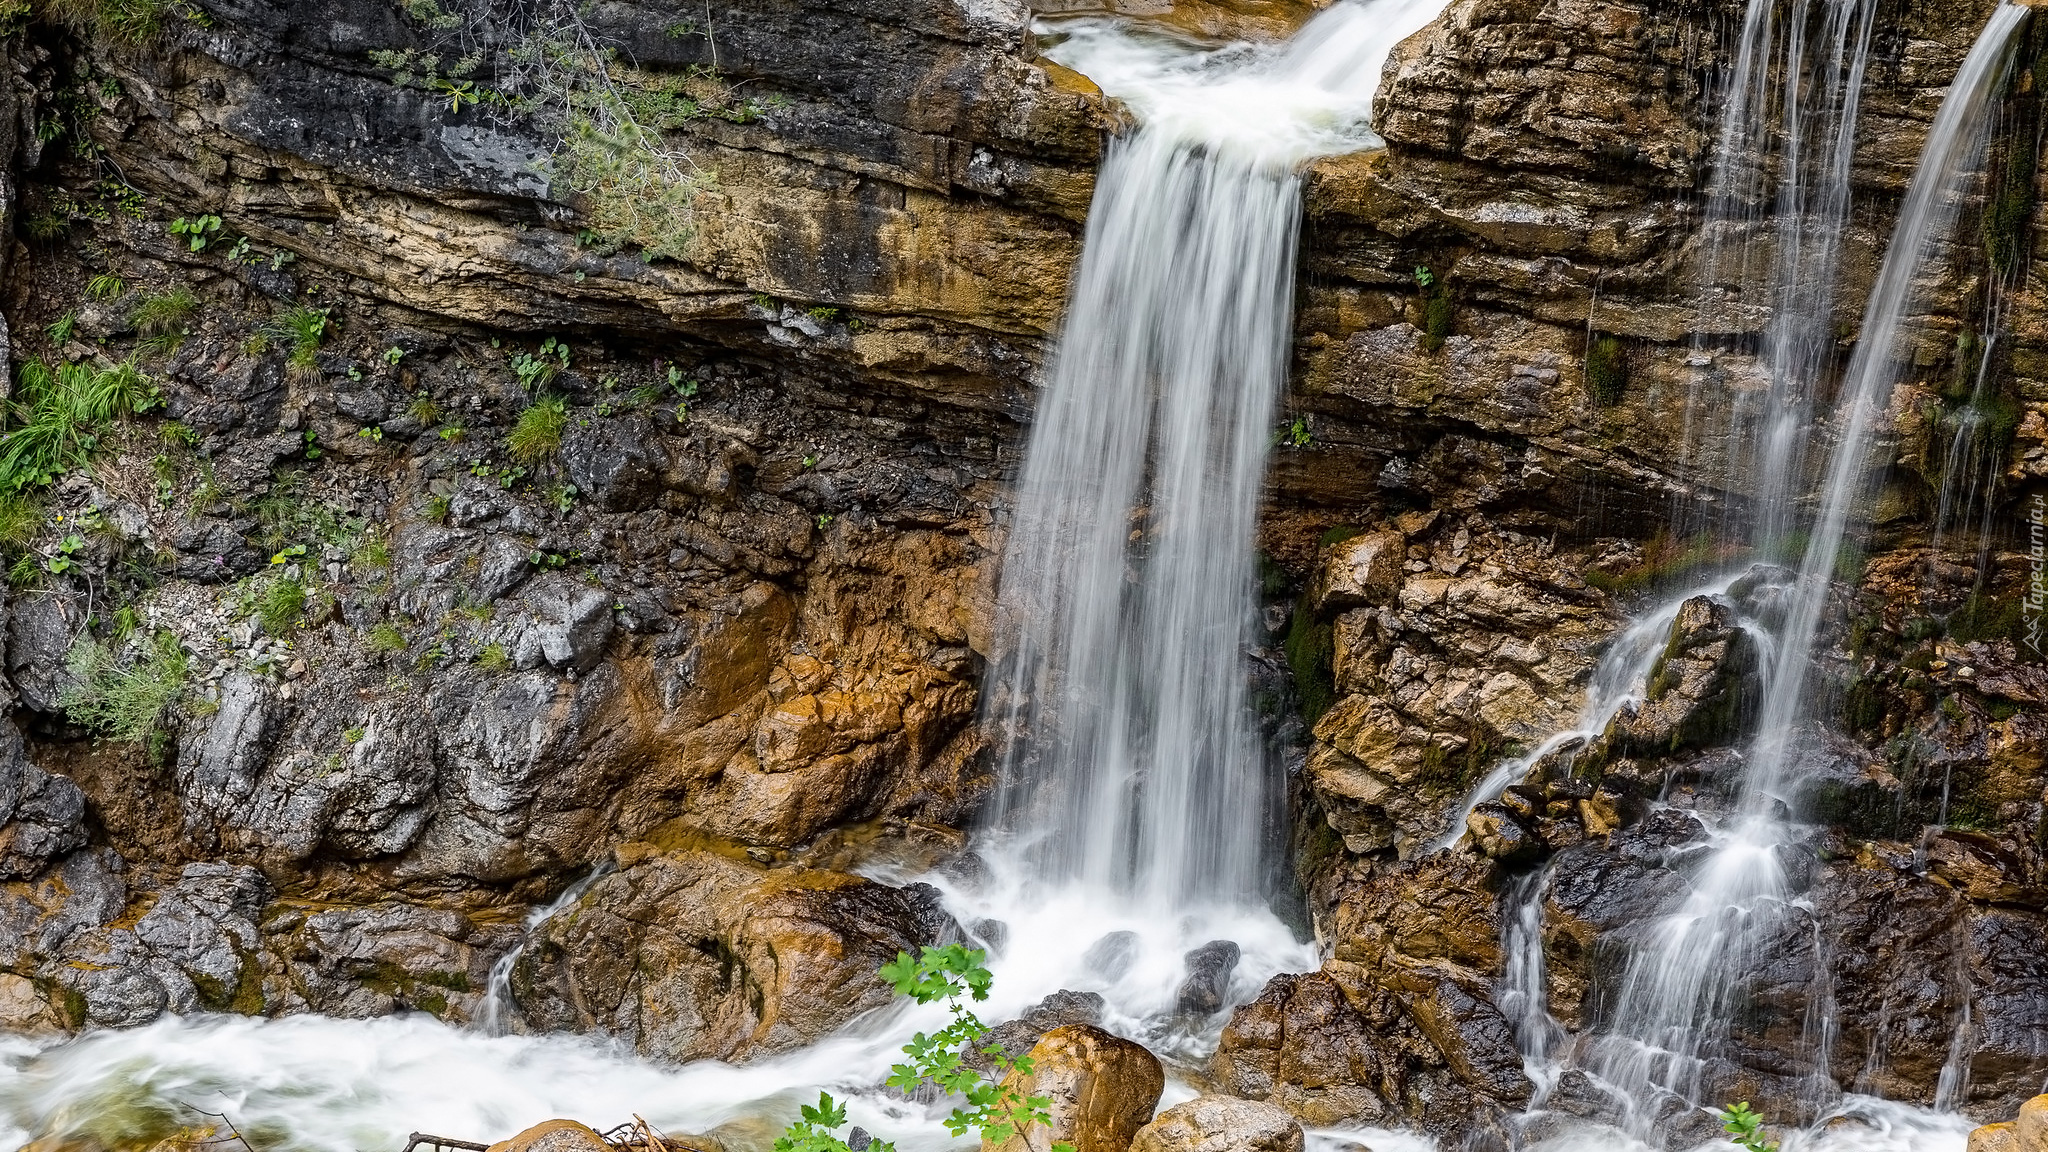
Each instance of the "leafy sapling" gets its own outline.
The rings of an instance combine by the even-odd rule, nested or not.
[[[963,1002],[963,996],[985,1001],[992,982],[984,951],[953,944],[943,948],[925,947],[917,959],[904,952],[880,970],[880,977],[922,1005],[945,1000],[952,1022],[934,1034],[919,1033],[902,1048],[909,1060],[893,1066],[886,1083],[909,1095],[928,1085],[965,1099],[967,1107],[954,1109],[944,1122],[954,1137],[975,1129],[986,1143],[1000,1144],[1021,1133],[1027,1147],[1037,1152],[1029,1131],[1033,1126],[1050,1126],[1050,1097],[1024,1095],[1003,1081],[1012,1073],[1031,1075],[1034,1062],[1027,1056],[1011,1057],[1001,1044],[988,1042],[989,1030]],[[848,1143],[833,1132],[847,1123],[846,1108],[822,1092],[817,1107],[803,1106],[801,1116],[775,1144],[775,1152],[851,1152]],[[986,1074],[965,1062],[961,1053],[970,1045],[987,1058],[991,1071]],[[864,1152],[894,1152],[893,1143],[872,1139]],[[1046,1152],[1075,1152],[1072,1144],[1055,1141]]]
[[[1777,1142],[1770,1139],[1763,1125],[1763,1118],[1744,1100],[1714,1114],[1723,1122],[1724,1131],[1730,1134],[1732,1142],[1749,1152],[1777,1152],[1779,1146]]]
[[[1050,1126],[1050,1099],[1044,1096],[1025,1097],[1003,1081],[1012,1072],[1030,1076],[1034,1064],[1029,1056],[1012,1057],[1000,1043],[987,1042],[989,1030],[962,1001],[963,994],[977,1001],[986,1000],[992,980],[983,951],[956,944],[941,948],[925,947],[917,960],[902,952],[879,973],[901,993],[925,1005],[944,999],[953,1021],[935,1034],[919,1033],[903,1048],[910,1061],[893,1066],[887,1083],[909,1094],[928,1082],[967,1101],[967,1108],[956,1108],[944,1121],[951,1135],[962,1136],[972,1127],[987,1143],[1000,1144],[1021,1133],[1029,1146],[1032,1125]],[[986,1074],[962,1060],[962,1049],[971,1045],[989,1060],[992,1073]],[[1075,1152],[1069,1143],[1053,1143],[1050,1152]]]

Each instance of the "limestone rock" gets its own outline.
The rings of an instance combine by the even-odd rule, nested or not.
[[[1209,1094],[1167,1109],[1138,1132],[1131,1143],[1131,1152],[1302,1152],[1305,1136],[1299,1123],[1284,1110],[1269,1103]]]
[[[1158,1059],[1141,1045],[1082,1023],[1049,1031],[1028,1053],[1036,1064],[1031,1075],[1012,1073],[1003,1083],[1022,1095],[1050,1097],[1050,1133],[1036,1126],[1001,1143],[984,1142],[984,1152],[1023,1152],[1030,1147],[1044,1147],[1048,1140],[1071,1143],[1077,1152],[1125,1152],[1137,1132],[1151,1119],[1164,1086],[1164,1070]]]
[[[2037,1095],[2023,1104],[2016,1120],[1979,1127],[1970,1134],[1967,1152],[2048,1152],[2048,1095]]]
[[[1322,575],[1320,605],[1325,611],[1391,603],[1400,589],[1407,552],[1407,539],[1399,532],[1375,532],[1332,545]]]

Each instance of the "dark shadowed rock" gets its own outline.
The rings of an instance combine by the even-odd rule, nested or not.
[[[1242,952],[1235,941],[1220,940],[1209,942],[1184,954],[1188,974],[1177,992],[1177,1011],[1183,1015],[1206,1017],[1222,1009],[1231,979]]]

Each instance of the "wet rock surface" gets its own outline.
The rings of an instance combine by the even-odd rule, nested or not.
[[[1131,1145],[1132,1152],[1225,1152],[1232,1149],[1247,1152],[1301,1152],[1305,1139],[1300,1125],[1288,1112],[1272,1105],[1225,1096],[1203,1096],[1165,1110],[1136,1134]]]
[[[1034,1045],[1029,1054],[1035,1066],[1030,1074],[1011,1072],[1003,1084],[1025,1098],[1041,1096],[1049,1099],[1050,1126],[1034,1126],[1000,1143],[983,1140],[984,1152],[1017,1152],[1052,1141],[1070,1143],[1077,1152],[1114,1152],[1131,1147],[1134,1136],[1151,1120],[1164,1086],[1164,1071],[1157,1057],[1138,1044],[1084,1023],[1053,1028]]]
[[[707,1058],[738,1060],[805,1047],[864,1011],[889,1003],[895,992],[875,974],[898,954],[957,939],[958,928],[938,906],[938,892],[925,884],[894,888],[842,873],[798,867],[764,868],[735,845],[716,845],[663,852],[635,844],[622,851],[619,871],[598,881],[575,906],[553,917],[521,955],[511,974],[514,1004],[529,1026],[541,1030],[597,1031],[629,1040],[648,1054],[679,1061]]]
[[[165,406],[41,496],[34,531],[7,555],[40,573],[6,604],[8,721],[0,722],[0,1025],[30,1032],[141,1024],[166,1011],[474,1016],[527,911],[616,855],[620,867],[527,941],[509,989],[519,1026],[612,1033],[659,1057],[748,1059],[806,1044],[888,997],[872,971],[899,950],[956,938],[928,890],[859,878],[869,853],[951,851],[989,783],[976,716],[995,552],[1034,385],[1069,282],[1111,105],[1088,80],[1032,58],[1018,4],[714,4],[722,70],[776,104],[760,117],[696,117],[677,137],[711,171],[684,259],[652,261],[579,243],[581,205],[534,166],[545,139],[392,78],[369,57],[422,34],[391,6],[350,0],[319,20],[266,0],[217,6],[140,52],[44,25],[0,43],[0,368],[28,357],[106,365],[135,353]],[[1758,656],[1717,600],[1688,602],[1642,703],[1587,740],[1554,750],[1458,826],[1462,799],[1495,765],[1574,723],[1588,674],[1628,615],[1699,571],[1663,523],[1675,501],[1741,519],[1749,493],[1719,484],[1739,428],[1715,422],[1681,452],[1688,389],[1760,390],[1762,313],[1700,314],[1696,206],[1736,5],[1459,0],[1392,59],[1378,120],[1388,151],[1317,162],[1308,175],[1290,440],[1276,450],[1264,522],[1273,714],[1300,703],[1296,845],[1310,922],[1333,958],[1233,1006],[1224,948],[1191,954],[1179,1011],[1230,1014],[1210,1071],[1223,1092],[1151,1119],[1158,1069],[1099,1032],[1100,1003],[1066,992],[996,1030],[1012,1054],[1053,1045],[1061,1121],[1093,1147],[1300,1146],[1267,1104],[1312,1125],[1399,1123],[1484,1141],[1533,1097],[1501,999],[1503,892],[1540,870],[1548,1006],[1570,1028],[1593,1025],[1647,923],[1679,905],[1741,764]],[[1802,737],[1797,772],[1815,838],[1780,861],[1799,902],[1733,978],[1745,1008],[1711,1062],[1708,1089],[1795,1112],[1811,990],[1832,997],[1832,1080],[1928,1102],[1966,1018],[1966,1108],[2003,1117],[2042,1078],[2048,677],[2023,625],[2030,558],[2009,533],[1980,556],[1925,541],[1929,427],[1968,324],[1951,284],[1894,410],[1880,520],[1814,682],[1839,730]],[[1842,316],[1847,337],[1931,113],[1991,2],[1890,6],[1868,93]],[[148,735],[121,739],[78,723],[73,650],[89,629],[132,670],[166,637],[190,667]],[[2030,280],[2012,304],[2008,517],[2048,474],[2048,333]],[[1146,11],[1204,35],[1277,34],[1313,4],[1091,2],[1035,9]],[[597,13],[641,67],[669,76],[709,62],[703,38],[669,36],[674,7],[632,2]],[[136,214],[95,200],[99,163],[29,129],[84,100],[97,110],[73,129],[143,197]],[[295,303],[329,310],[310,371],[262,333]],[[506,440],[546,394],[565,403],[558,449],[515,460]],[[194,301],[169,338],[141,346],[136,311],[183,287]],[[1088,957],[1105,985],[1128,974],[1133,941],[1109,936]],[[1596,1090],[1566,1078],[1549,1106],[1604,1119]],[[197,250],[165,226],[206,212],[226,231]],[[267,624],[259,607],[289,583],[306,603]],[[1609,339],[1625,370],[1594,379],[1592,348]],[[537,378],[548,337],[574,349]]]

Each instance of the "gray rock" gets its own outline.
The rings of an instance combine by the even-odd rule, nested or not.
[[[73,640],[73,627],[66,615],[67,598],[59,595],[39,595],[16,598],[8,622],[7,668],[22,705],[33,711],[50,714],[60,712],[62,695],[79,683],[67,668],[66,659]]]
[[[1184,954],[1189,974],[1180,987],[1177,997],[1177,1010],[1184,1015],[1207,1017],[1222,1009],[1232,975],[1240,959],[1241,951],[1238,945],[1228,939],[1209,942]]]
[[[252,795],[272,749],[279,709],[267,682],[240,670],[229,673],[222,684],[218,711],[205,727],[189,731],[181,744],[178,773],[188,830],[197,830],[233,816]]]
[[[1302,1152],[1305,1135],[1299,1123],[1286,1111],[1274,1104],[1223,1096],[1202,1096],[1164,1111],[1136,1133],[1130,1152]]]
[[[41,874],[53,860],[86,844],[84,794],[68,777],[47,773],[29,761],[18,731],[11,722],[0,720],[0,878],[25,879]]]
[[[623,511],[643,507],[659,493],[660,480],[670,463],[658,432],[645,417],[636,414],[572,425],[564,437],[560,456],[563,466],[582,497],[609,511]]]
[[[611,606],[614,599],[602,588],[590,587],[560,573],[546,573],[530,581],[519,599],[522,612],[514,624],[512,637],[506,646],[516,667],[526,669],[545,666],[587,671],[599,660],[612,633]]]

